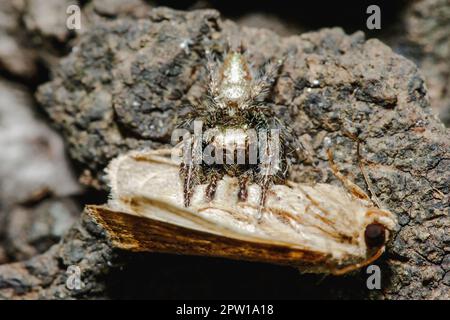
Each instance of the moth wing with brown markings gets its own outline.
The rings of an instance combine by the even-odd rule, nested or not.
[[[183,204],[183,188],[179,176],[178,163],[154,151],[141,152],[134,151],[114,159],[107,170],[111,186],[111,199],[107,207],[90,207],[89,211],[108,231],[116,246],[137,251],[153,251],[215,256],[292,265],[309,272],[341,273],[359,266],[382,252],[383,248],[378,248],[377,252],[369,251],[364,242],[364,231],[366,226],[374,222],[384,225],[388,233],[395,225],[395,219],[389,212],[373,208],[367,201],[354,198],[342,188],[327,184],[307,185],[303,184],[275,185],[269,192],[263,217],[258,219],[258,202],[261,190],[257,185],[250,185],[247,202],[239,202],[237,180],[226,176],[218,185],[216,197],[211,202],[205,199],[205,185],[198,186],[192,198],[192,205],[187,209]]]

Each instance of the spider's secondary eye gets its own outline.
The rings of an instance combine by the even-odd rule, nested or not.
[[[378,247],[384,244],[385,240],[385,228],[383,225],[376,223],[372,223],[367,226],[365,230],[365,241],[368,248],[371,248]]]

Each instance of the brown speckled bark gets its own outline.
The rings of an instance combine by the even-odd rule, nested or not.
[[[426,81],[431,103],[433,109],[447,126],[450,124],[450,34],[450,2],[447,0],[423,0],[419,1],[413,1],[405,10],[402,21],[403,25],[401,33],[395,37],[390,42],[395,43],[400,52],[404,52],[406,56],[411,56],[420,68]]]
[[[70,299],[82,297],[97,298],[106,298],[105,287],[100,280],[108,268],[108,262],[111,258],[111,250],[104,238],[102,232],[86,215],[82,215],[79,222],[67,233],[65,239],[43,254],[35,257],[25,262],[19,262],[0,266],[0,299]],[[69,275],[66,268],[71,265],[79,266],[83,276],[82,281],[84,285],[81,290],[69,290],[66,284]]]
[[[269,103],[291,124],[308,153],[298,155],[297,163],[291,167],[291,178],[300,181],[317,181],[336,182],[328,170],[324,145],[333,145],[337,164],[362,187],[366,186],[358,168],[355,143],[348,135],[355,135],[364,141],[362,152],[373,188],[384,207],[398,215],[400,225],[380,265],[383,273],[383,290],[369,292],[365,286],[365,272],[344,278],[328,277],[320,283],[320,277],[294,273],[291,269],[254,264],[234,265],[230,262],[197,258],[118,254],[119,264],[126,262],[123,273],[107,266],[112,257],[109,246],[95,238],[101,235],[87,219],[68,234],[62,244],[24,264],[0,266],[0,295],[17,297],[212,297],[252,297],[249,292],[256,292],[257,297],[276,297],[328,298],[450,299],[450,225],[449,212],[450,158],[449,133],[431,112],[424,81],[413,63],[391,51],[389,47],[376,40],[365,40],[362,33],[347,35],[340,29],[326,29],[284,39],[267,30],[240,28],[228,21],[221,21],[216,11],[177,12],[167,9],[153,9],[147,18],[136,20],[122,18],[105,22],[84,33],[70,54],[54,72],[53,80],[40,88],[37,97],[68,142],[70,154],[86,169],[86,181],[104,188],[102,170],[111,158],[126,150],[147,146],[154,148],[169,143],[177,112],[182,105],[200,94],[205,85],[204,50],[210,48],[221,51],[227,39],[239,38],[247,45],[250,58],[257,68],[268,58],[288,56]],[[80,263],[90,285],[78,293],[64,289],[63,276],[66,266]],[[196,263],[203,267],[211,285],[197,286]],[[100,276],[107,271],[126,285],[119,291],[114,283]],[[231,272],[243,267],[245,279]],[[225,284],[219,280],[228,276],[231,280]],[[251,286],[251,290],[242,289],[243,285]]]

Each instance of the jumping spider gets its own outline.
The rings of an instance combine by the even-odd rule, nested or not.
[[[245,56],[242,46],[238,49],[229,51],[225,56],[222,64],[218,69],[212,55],[207,55],[208,63],[209,83],[207,93],[196,106],[191,106],[191,111],[186,114],[179,127],[192,129],[192,125],[196,120],[201,122],[202,139],[190,136],[184,141],[184,155],[180,168],[180,175],[184,184],[184,205],[189,207],[195,186],[206,183],[206,199],[213,200],[218,182],[225,175],[237,178],[239,184],[238,201],[246,201],[248,194],[247,188],[250,183],[257,183],[261,188],[260,209],[264,207],[267,191],[273,183],[285,183],[287,168],[285,141],[287,130],[270,105],[265,101],[283,63],[283,60],[268,63],[262,76],[254,77]],[[206,151],[217,161],[207,161],[203,158]],[[240,159],[245,161],[235,161]]]

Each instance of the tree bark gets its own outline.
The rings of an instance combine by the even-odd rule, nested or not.
[[[61,242],[44,254],[25,262],[0,266],[0,296],[11,298],[219,297],[252,297],[252,292],[259,297],[311,298],[450,299],[450,226],[449,211],[450,161],[449,132],[431,112],[424,82],[416,66],[376,39],[365,40],[362,32],[346,35],[340,28],[326,29],[285,38],[263,29],[241,28],[229,21],[223,21],[215,10],[183,12],[162,8],[150,10],[144,19],[121,18],[99,22],[79,37],[71,53],[54,69],[54,79],[39,88],[37,98],[65,139],[70,154],[84,169],[83,180],[98,188],[107,190],[102,171],[113,157],[128,150],[146,147],[155,148],[168,145],[178,111],[204,92],[207,81],[205,49],[223,52],[228,41],[242,41],[247,48],[250,61],[256,69],[270,59],[286,57],[282,71],[274,86],[270,104],[291,127],[305,149],[294,157],[289,179],[299,181],[338,183],[329,171],[325,152],[327,144],[333,147],[337,164],[361,187],[368,189],[360,171],[355,142],[348,136],[357,136],[362,142],[362,158],[375,194],[384,207],[397,215],[400,224],[383,259],[377,263],[382,269],[382,289],[371,291],[366,288],[366,271],[344,278],[328,276],[322,282],[320,276],[300,274],[289,268],[216,259],[129,253],[112,249],[100,228],[85,214]],[[80,266],[84,288],[70,291],[66,286],[67,268],[72,265]]]

